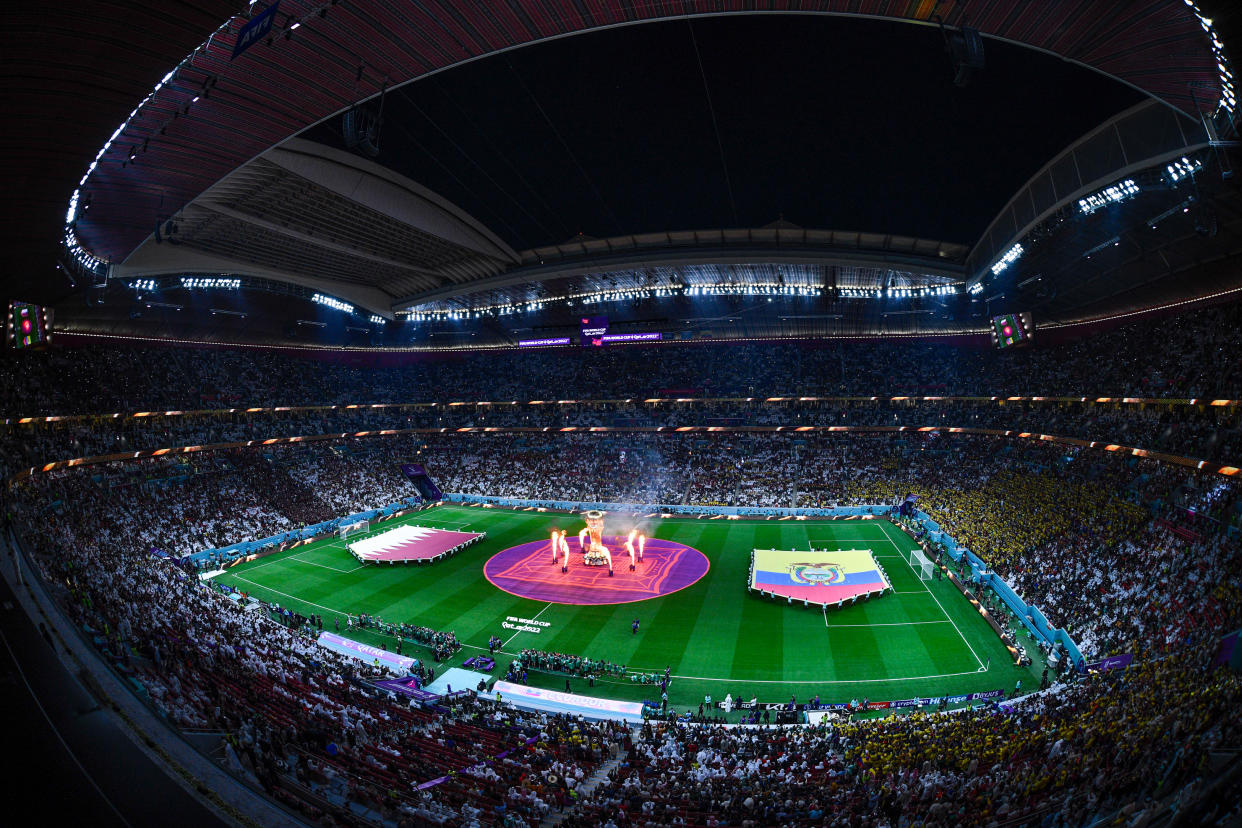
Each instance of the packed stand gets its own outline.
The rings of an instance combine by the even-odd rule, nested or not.
[[[9,354],[0,378],[6,417],[241,407],[464,400],[523,400],[537,389],[562,399],[639,398],[655,396],[838,396],[920,394],[972,396],[1011,395],[1208,398],[1242,399],[1242,369],[1231,356],[1242,350],[1242,303],[1160,319],[1144,319],[1063,344],[1047,344],[1038,334],[1033,349],[996,351],[986,348],[984,336],[971,346],[893,340],[742,343],[669,343],[657,346],[378,355],[368,364],[357,354],[324,352],[317,358],[296,352],[161,347],[139,348],[95,346]]]

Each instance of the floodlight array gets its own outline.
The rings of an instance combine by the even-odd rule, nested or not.
[[[689,296],[816,296],[822,294],[822,288],[804,285],[786,285],[779,283],[754,283],[752,284],[707,284],[686,286],[685,293]]]
[[[1181,159],[1177,160],[1166,166],[1166,171],[1171,183],[1175,184],[1179,181],[1192,175],[1198,170],[1202,168],[1202,161],[1198,159],[1191,160],[1184,155]]]
[[[1223,42],[1214,27],[1213,20],[1205,16],[1194,0],[1183,0],[1197,19],[1209,40],[1211,50],[1217,66],[1217,71],[1221,86],[1220,108],[1232,115],[1236,106],[1236,95],[1234,87],[1234,80],[1229,61],[1225,55]]]
[[[631,301],[643,299],[662,298],[679,294],[675,290],[668,288],[637,288],[629,289],[599,291],[567,297],[565,298],[572,304],[573,299],[578,299],[584,305],[621,301]]]
[[[1096,193],[1079,200],[1078,205],[1080,211],[1085,215],[1089,215],[1106,206],[1124,201],[1140,192],[1140,188],[1133,179],[1127,179],[1123,181],[1105,188]]]
[[[320,293],[315,293],[312,298],[312,302],[346,313],[352,314],[355,310],[354,306],[348,303]]]
[[[1015,243],[998,261],[991,266],[992,275],[998,275],[1009,267],[1020,258],[1025,251],[1023,247],[1020,243]]]
[[[902,298],[952,295],[958,293],[958,287],[954,285],[941,285],[939,286],[912,287],[900,286],[890,286],[885,293],[891,298]]]
[[[181,277],[180,283],[183,288],[190,289],[218,289],[237,290],[241,288],[241,279],[234,277]]]
[[[63,244],[68,253],[78,265],[88,271],[97,273],[107,266],[107,261],[93,255],[82,246],[72,228],[66,228]]]

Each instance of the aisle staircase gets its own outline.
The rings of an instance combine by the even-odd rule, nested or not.
[[[610,772],[628,758],[628,754],[623,753],[620,757],[605,760],[592,774],[584,779],[576,788],[578,795],[574,802],[585,801],[600,784],[606,780]],[[576,804],[572,804],[563,811],[550,811],[540,823],[540,828],[553,828],[574,812]]]

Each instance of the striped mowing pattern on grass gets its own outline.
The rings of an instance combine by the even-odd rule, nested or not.
[[[497,589],[483,576],[483,563],[502,549],[548,536],[554,526],[577,531],[582,518],[570,515],[445,505],[404,518],[422,525],[488,533],[485,539],[450,558],[431,565],[396,567],[359,566],[337,538],[327,539],[232,568],[218,580],[303,613],[321,613],[328,629],[347,612],[453,631],[465,646],[452,665],[487,647],[488,636],[497,635],[505,642],[496,674],[523,648],[580,654],[652,673],[672,669],[671,703],[677,707],[696,706],[705,694],[777,701],[820,695],[823,701],[882,700],[1012,688],[1016,680],[1037,681],[1042,664],[1017,669],[992,629],[948,580],[923,582],[907,563],[913,540],[887,521],[710,521],[681,518],[643,521],[647,535],[679,542],[704,552],[712,565],[707,575],[689,587],[664,597],[622,605],[567,605],[523,599]],[[754,548],[805,549],[870,549],[889,577],[894,590],[869,601],[825,612],[747,594],[750,556]],[[622,699],[658,698],[659,688],[617,679],[598,679],[593,694]],[[509,615],[549,622],[540,633],[513,632],[500,626]],[[531,683],[561,689],[565,678],[531,673]],[[394,645],[396,640],[367,630],[353,635],[369,643]],[[587,692],[585,680],[572,679],[575,690]],[[406,644],[406,654],[419,655],[418,645]],[[636,616],[641,621],[638,635],[630,630]]]

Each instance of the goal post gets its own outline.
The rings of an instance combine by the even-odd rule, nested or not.
[[[370,527],[370,520],[360,520],[340,525],[338,529],[338,536],[342,541],[346,541],[350,538],[359,535],[367,533]]]
[[[927,581],[932,579],[934,566],[921,549],[912,549],[909,553],[909,558],[908,563],[921,580]]]

